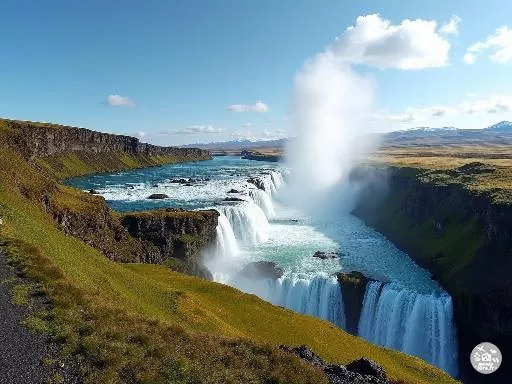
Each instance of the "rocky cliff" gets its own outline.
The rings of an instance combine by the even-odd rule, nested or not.
[[[476,374],[469,365],[468,357],[473,347],[481,341],[490,341],[499,346],[506,357],[512,353],[512,204],[494,201],[488,193],[476,193],[460,183],[445,182],[450,179],[446,172],[469,178],[472,172],[481,172],[480,165],[476,164],[449,171],[436,171],[435,177],[426,177],[425,171],[409,168],[387,168],[375,169],[371,172],[360,169],[353,174],[353,178],[366,185],[354,213],[383,234],[423,266],[429,269],[435,277],[452,296],[459,337],[461,375],[472,380]],[[377,189],[381,189],[381,199],[375,199]]]
[[[156,262],[174,266],[186,273],[210,279],[212,278],[211,274],[203,264],[201,253],[204,249],[213,246],[215,239],[219,213],[215,210],[193,211],[188,211],[168,209],[154,211],[125,214],[121,220],[122,225],[126,228],[129,234],[137,239],[151,243],[157,248],[158,252]]]
[[[49,171],[53,175],[63,178],[97,172],[103,172],[151,166],[177,162],[206,160],[211,158],[209,151],[193,148],[162,147],[140,142],[137,138],[128,136],[103,133],[83,128],[78,128],[52,124],[5,120],[0,119],[0,123],[8,134],[5,143],[20,153],[25,157],[39,165],[41,169]]]
[[[141,143],[135,138],[102,133],[80,128],[65,127],[59,125],[0,120],[0,152],[2,156],[4,177],[11,189],[42,206],[65,233],[76,237],[99,250],[109,259],[120,262],[164,263],[183,272],[209,278],[209,272],[202,266],[201,257],[203,249],[209,245],[215,237],[217,222],[217,212],[154,211],[135,215],[122,215],[110,209],[102,197],[90,194],[62,185],[61,180],[66,177],[97,172],[122,170],[141,167],[154,166],[175,162],[203,160],[210,158],[209,152],[192,148],[185,149],[155,146]]]

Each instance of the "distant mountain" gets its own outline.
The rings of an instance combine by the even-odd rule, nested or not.
[[[433,128],[427,127],[423,127],[386,133],[381,136],[383,146],[444,145],[467,144],[493,144],[512,145],[512,123],[506,120],[489,127],[480,129],[460,129],[452,127]]]
[[[487,130],[497,132],[512,132],[512,122],[506,121],[502,121],[498,123],[491,126],[487,128]]]
[[[232,141],[220,142],[216,142],[201,144],[190,144],[181,147],[188,148],[197,148],[204,149],[212,151],[241,151],[245,149],[266,148],[279,148],[283,147],[288,139],[264,140],[257,140],[237,139]]]

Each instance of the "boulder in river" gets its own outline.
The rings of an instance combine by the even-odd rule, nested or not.
[[[273,279],[277,279],[281,277],[284,272],[276,263],[267,261],[258,261],[246,264],[243,269],[239,273],[239,275],[244,277],[249,278],[256,280],[264,279],[268,278]]]
[[[246,200],[240,199],[242,198],[230,197],[226,197],[226,198],[222,200],[228,202],[242,202]]]
[[[165,199],[169,198],[169,196],[165,194],[161,193],[158,193],[150,195],[147,199],[156,200],[161,199]]]
[[[89,192],[89,194],[93,194],[95,195],[100,193],[98,191],[94,189],[90,189]]]
[[[328,259],[336,259],[340,257],[342,255],[341,252],[337,251],[327,251],[329,252],[321,251],[316,251],[313,255],[313,257],[318,258],[323,260]]]
[[[264,183],[262,179],[257,177],[252,177],[248,179],[247,182],[254,185],[259,189],[265,191],[265,187]]]
[[[235,189],[231,189],[226,193],[240,193],[242,192]]]

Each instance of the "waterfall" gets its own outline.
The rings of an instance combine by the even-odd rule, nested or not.
[[[284,184],[284,180],[282,175],[281,172],[277,171],[272,171],[271,174],[271,179],[274,185],[276,190],[280,189],[283,185]]]
[[[271,219],[275,215],[273,203],[269,195],[263,191],[259,189],[249,189],[249,195],[252,199],[263,211],[268,219]]]
[[[370,282],[367,287],[363,302],[363,306],[359,323],[359,335],[364,338],[377,344],[395,349],[417,356],[455,376],[457,372],[457,351],[456,334],[452,319],[453,314],[452,299],[446,294],[439,296],[417,293],[393,284],[386,284],[379,282]]]
[[[255,281],[243,278],[234,280],[229,283],[246,292],[254,294],[267,301],[275,305],[282,306],[296,312],[313,316],[329,321],[338,326],[344,329],[346,324],[341,290],[336,279],[321,274],[310,279],[306,279],[293,277],[283,277],[276,280],[269,279]]]
[[[238,204],[230,205],[223,205],[215,207],[220,213],[226,216],[233,230],[236,239],[240,242],[250,244],[266,240],[269,229],[269,224],[264,212],[259,206],[252,202],[247,201]]]
[[[216,256],[225,259],[230,259],[234,257],[239,254],[239,249],[232,227],[227,218],[224,214],[220,213],[218,220],[218,224],[216,230]]]

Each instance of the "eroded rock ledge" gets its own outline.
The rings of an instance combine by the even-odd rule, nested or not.
[[[204,265],[201,254],[204,249],[214,244],[219,213],[215,210],[189,211],[170,209],[160,210],[125,214],[121,220],[122,225],[126,228],[129,234],[137,239],[151,243],[157,248],[156,262],[170,265],[183,272],[212,280],[212,275]]]
[[[390,384],[384,369],[379,365],[373,361],[366,358],[356,360],[345,366],[336,364],[330,364],[324,361],[321,357],[317,355],[308,347],[304,345],[293,348],[284,345],[278,346],[282,351],[293,354],[317,368],[323,371],[331,384]]]

